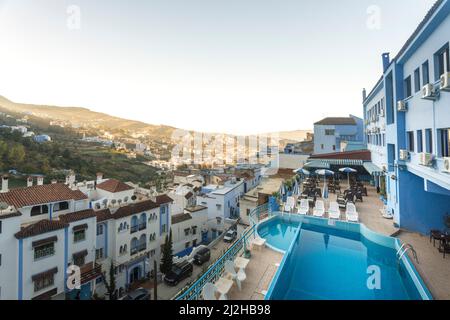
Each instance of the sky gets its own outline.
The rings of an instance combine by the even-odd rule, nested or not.
[[[327,116],[362,115],[362,88],[371,89],[382,74],[381,53],[388,52],[395,55],[431,7],[435,0],[308,0],[95,0],[0,0],[0,94],[16,102],[80,107],[153,124],[162,124],[208,132],[222,132],[239,134],[308,129],[312,129],[313,123]]]

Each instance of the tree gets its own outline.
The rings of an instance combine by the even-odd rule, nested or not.
[[[25,157],[25,148],[20,144],[15,144],[11,149],[8,155],[8,159],[11,164],[14,165],[21,164],[23,161]]]
[[[162,261],[160,269],[163,274],[167,274],[171,269],[173,264],[173,259],[172,238],[172,230],[170,229],[169,235],[166,235],[165,240],[165,242],[163,248],[163,252]]]
[[[106,281],[106,276],[104,272],[103,271],[102,275],[105,285],[106,289],[107,289],[110,300],[115,300],[117,299],[116,292],[116,285],[115,272],[115,268],[112,261],[111,262],[109,273],[109,281]]]

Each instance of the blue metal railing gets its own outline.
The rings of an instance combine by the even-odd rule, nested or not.
[[[249,215],[251,221],[252,219],[252,226],[245,231],[243,236],[236,241],[202,276],[189,287],[181,292],[176,296],[175,300],[196,300],[200,298],[203,288],[206,283],[212,283],[218,280],[223,275],[225,263],[228,260],[233,260],[238,256],[243,253],[250,238],[255,237],[256,225],[259,218],[263,213],[268,211],[268,205],[266,204],[254,209]]]
[[[269,213],[269,203],[266,203],[252,210],[249,215],[249,219],[251,223],[252,226],[257,224],[260,222],[262,214]]]

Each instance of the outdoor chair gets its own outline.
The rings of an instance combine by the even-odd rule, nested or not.
[[[246,280],[246,275],[244,271],[242,270],[241,270],[238,272],[237,273],[234,266],[234,262],[230,260],[227,260],[225,263],[225,270],[231,278],[231,279],[235,281],[239,290],[243,289],[241,283]]]
[[[321,200],[317,200],[315,204],[315,209],[314,207],[313,215],[316,217],[323,217],[325,213],[325,209],[324,202]]]
[[[217,290],[217,289],[214,284],[210,283],[206,283],[202,290],[202,294],[203,300],[217,300],[216,294]]]
[[[307,215],[309,211],[309,203],[307,199],[302,199],[298,208],[298,213],[302,215]]]
[[[330,219],[334,219],[339,220],[340,218],[340,211],[339,204],[336,202],[331,202],[330,205],[328,212],[328,215]]]
[[[359,222],[359,216],[357,212],[356,207],[353,203],[347,203],[346,212],[346,220],[350,222]]]

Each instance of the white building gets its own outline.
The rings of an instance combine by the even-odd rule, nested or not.
[[[224,186],[210,185],[202,188],[202,192],[197,198],[197,205],[208,207],[208,219],[214,219],[218,218],[222,219],[235,218],[239,217],[240,213],[239,206],[239,200],[244,194],[244,181],[227,181]]]
[[[90,297],[92,292],[95,288],[95,279],[101,276],[99,267],[95,262],[95,213],[89,207],[89,198],[79,190],[73,190],[66,185],[59,183],[43,185],[43,177],[38,177],[38,185],[8,190],[8,177],[2,177],[2,193],[0,193],[0,201],[9,206],[0,216],[1,229],[0,234],[1,245],[0,250],[1,259],[0,274],[1,299],[15,299],[19,300],[61,298],[71,294],[66,286],[66,267],[73,264],[81,267],[81,286],[80,297]]]

